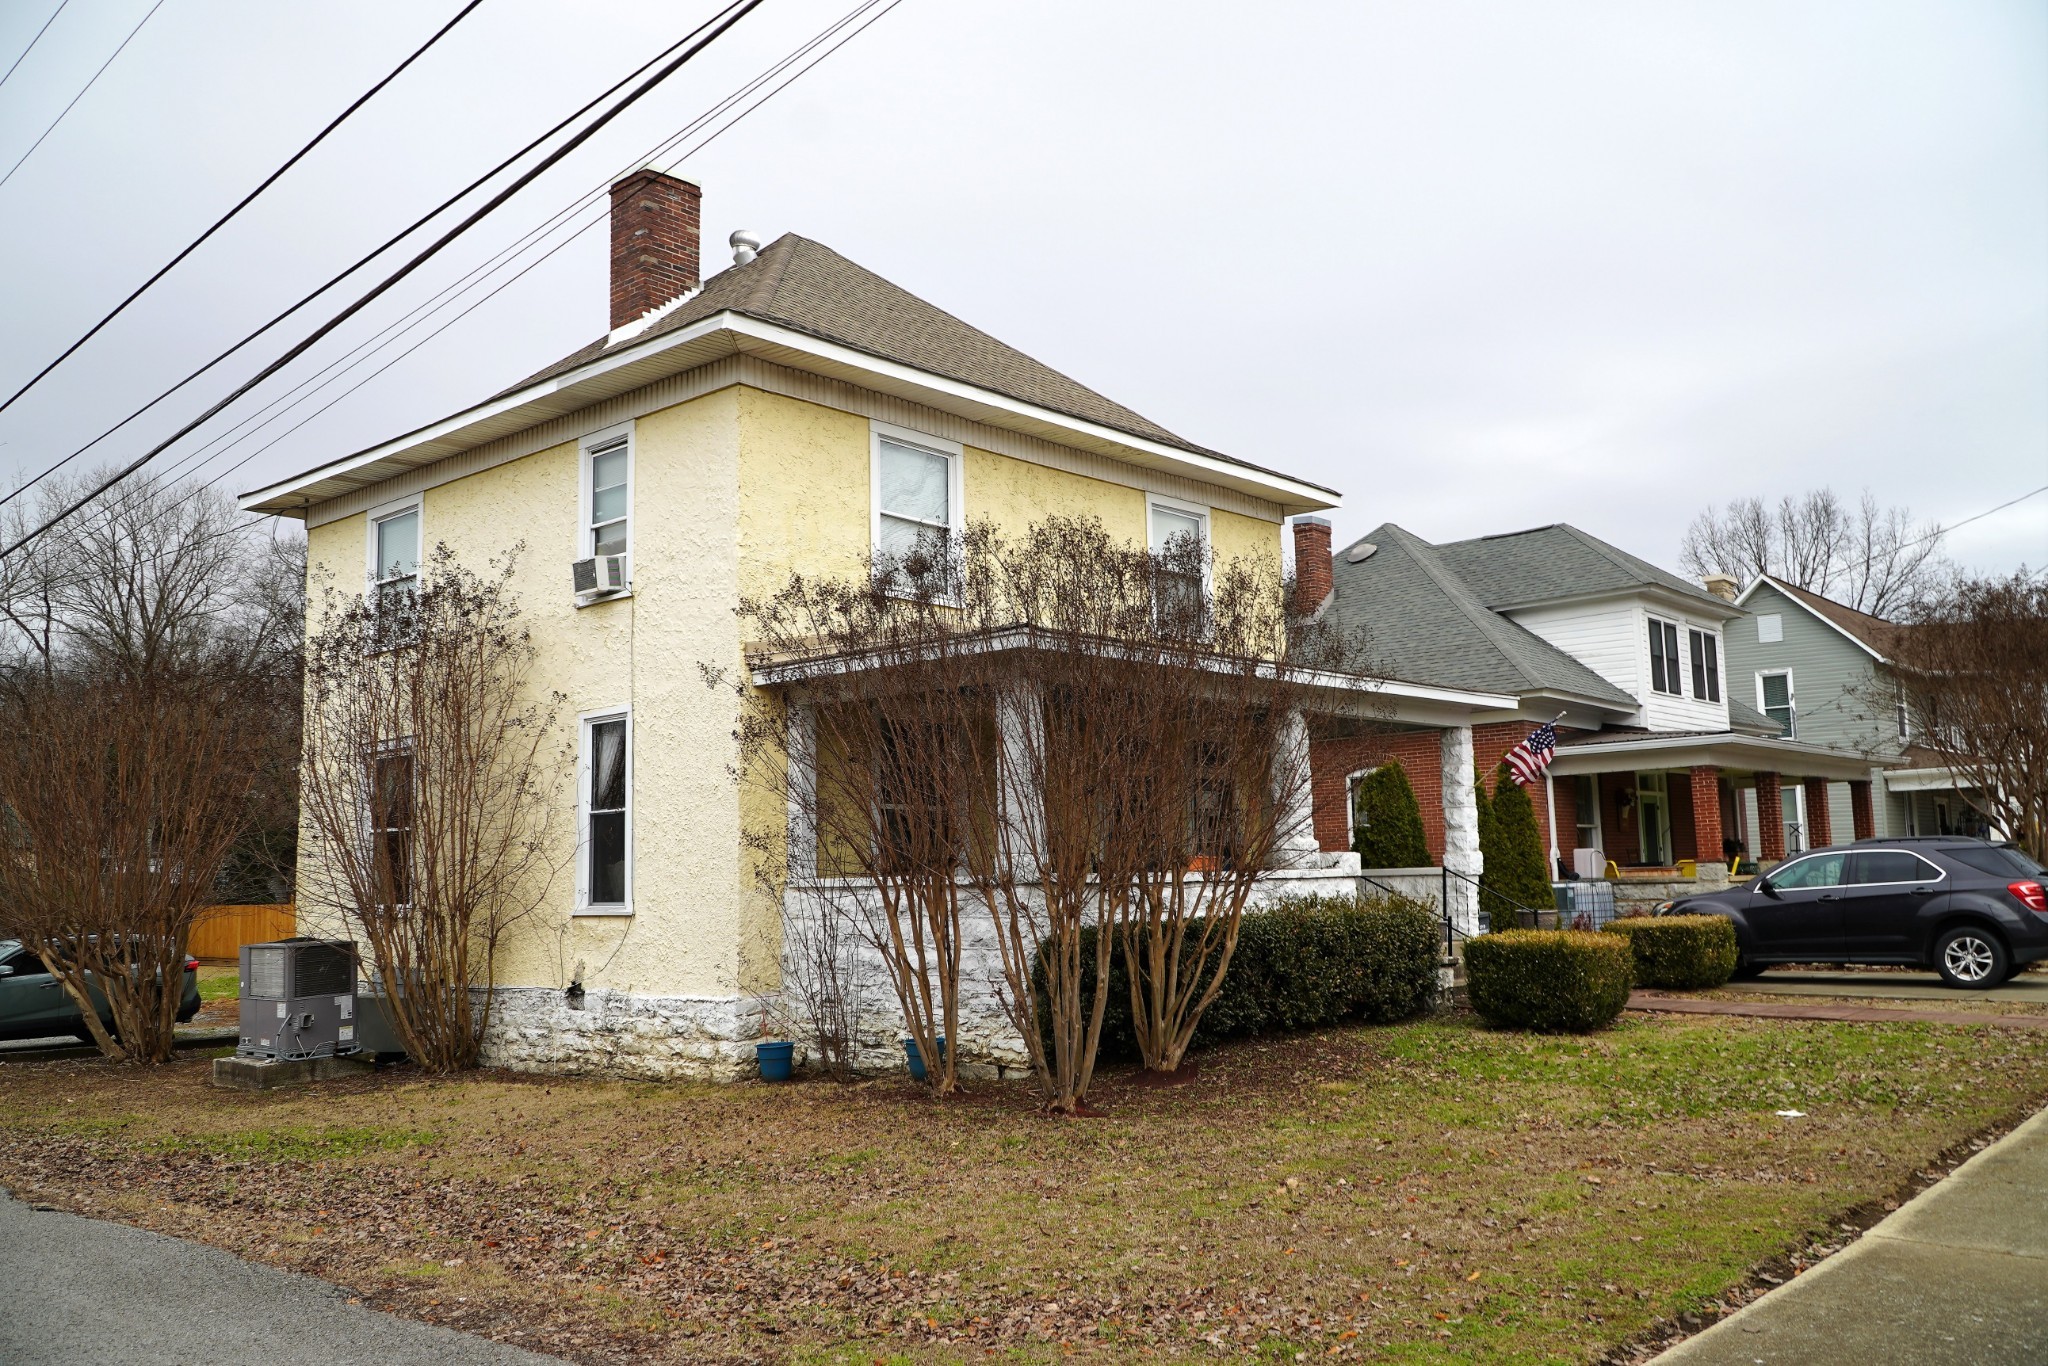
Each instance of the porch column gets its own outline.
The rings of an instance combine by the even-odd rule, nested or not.
[[[1043,881],[1037,858],[1043,847],[1043,768],[1044,722],[1041,697],[1035,686],[1021,686],[1005,690],[997,699],[997,722],[1001,746],[999,776],[1002,829],[999,835],[1000,855],[1008,860],[1014,876],[1033,882]]]
[[[1872,782],[1867,779],[1848,781],[1852,815],[1853,838],[1858,841],[1874,838],[1876,833],[1872,795]]]
[[[792,701],[788,706],[787,762],[788,766],[786,848],[789,881],[808,880],[817,876],[817,760],[816,715],[813,703]]]
[[[1784,826],[1780,775],[1775,772],[1757,772],[1754,777],[1757,800],[1758,824],[1756,857],[1759,862],[1780,861],[1785,857]]]
[[[1690,794],[1696,859],[1700,864],[1717,863],[1725,864],[1720,797],[1720,769],[1715,766],[1693,766],[1690,770]]]
[[[1808,777],[1803,780],[1804,787],[1807,829],[1807,844],[1809,848],[1820,848],[1833,844],[1827,779]]]
[[[1315,832],[1310,760],[1310,737],[1305,717],[1299,708],[1289,709],[1276,740],[1270,778],[1273,796],[1279,809],[1281,824],[1275,835],[1271,865],[1276,868],[1311,868],[1321,866],[1321,848]]]
[[[1442,867],[1457,875],[1446,879],[1447,913],[1458,930],[1470,935],[1478,932],[1478,889],[1472,881],[1482,873],[1483,859],[1479,843],[1473,732],[1469,726],[1454,726],[1441,731],[1441,779],[1445,838]]]

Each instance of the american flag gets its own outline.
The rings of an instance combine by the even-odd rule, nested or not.
[[[1527,785],[1540,775],[1554,757],[1557,738],[1554,723],[1545,723],[1507,753],[1503,759],[1517,785]]]

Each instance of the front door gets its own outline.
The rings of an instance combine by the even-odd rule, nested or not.
[[[1915,941],[1914,924],[1942,898],[1942,871],[1912,852],[1901,850],[1858,850],[1850,855],[1843,903],[1844,935],[1848,952],[1860,962],[1910,962]]]
[[[1639,852],[1642,864],[1649,866],[1664,866],[1670,863],[1670,839],[1668,805],[1664,773],[1637,773]]]
[[[1780,960],[1842,960],[1843,891],[1848,853],[1844,851],[1812,854],[1784,864],[1759,881],[1752,895],[1748,917],[1759,955]]]

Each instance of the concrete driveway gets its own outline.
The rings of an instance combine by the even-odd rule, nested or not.
[[[13,1366],[152,1366],[206,1362],[234,1366],[333,1366],[370,1361],[398,1366],[543,1366],[560,1360],[346,1303],[346,1292],[323,1281],[249,1263],[222,1251],[113,1223],[35,1209],[0,1191],[0,1361]]]
[[[2025,972],[1999,986],[1985,991],[1961,990],[1947,986],[1937,973],[1912,971],[1867,971],[1770,969],[1758,978],[1729,983],[1729,991],[1790,996],[1860,997],[1882,999],[1942,1001],[1951,1004],[1967,1004],[1972,1001],[2018,1002],[2035,1005],[2048,1013],[2048,973]]]

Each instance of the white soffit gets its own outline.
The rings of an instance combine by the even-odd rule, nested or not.
[[[973,420],[1124,462],[1226,487],[1280,504],[1288,514],[1336,507],[1340,495],[1315,485],[1152,441],[867,354],[767,322],[726,311],[674,333],[600,357],[572,371],[470,409],[396,439],[241,495],[244,511],[299,515],[309,506],[462,452],[727,356],[744,354],[904,398]]]

